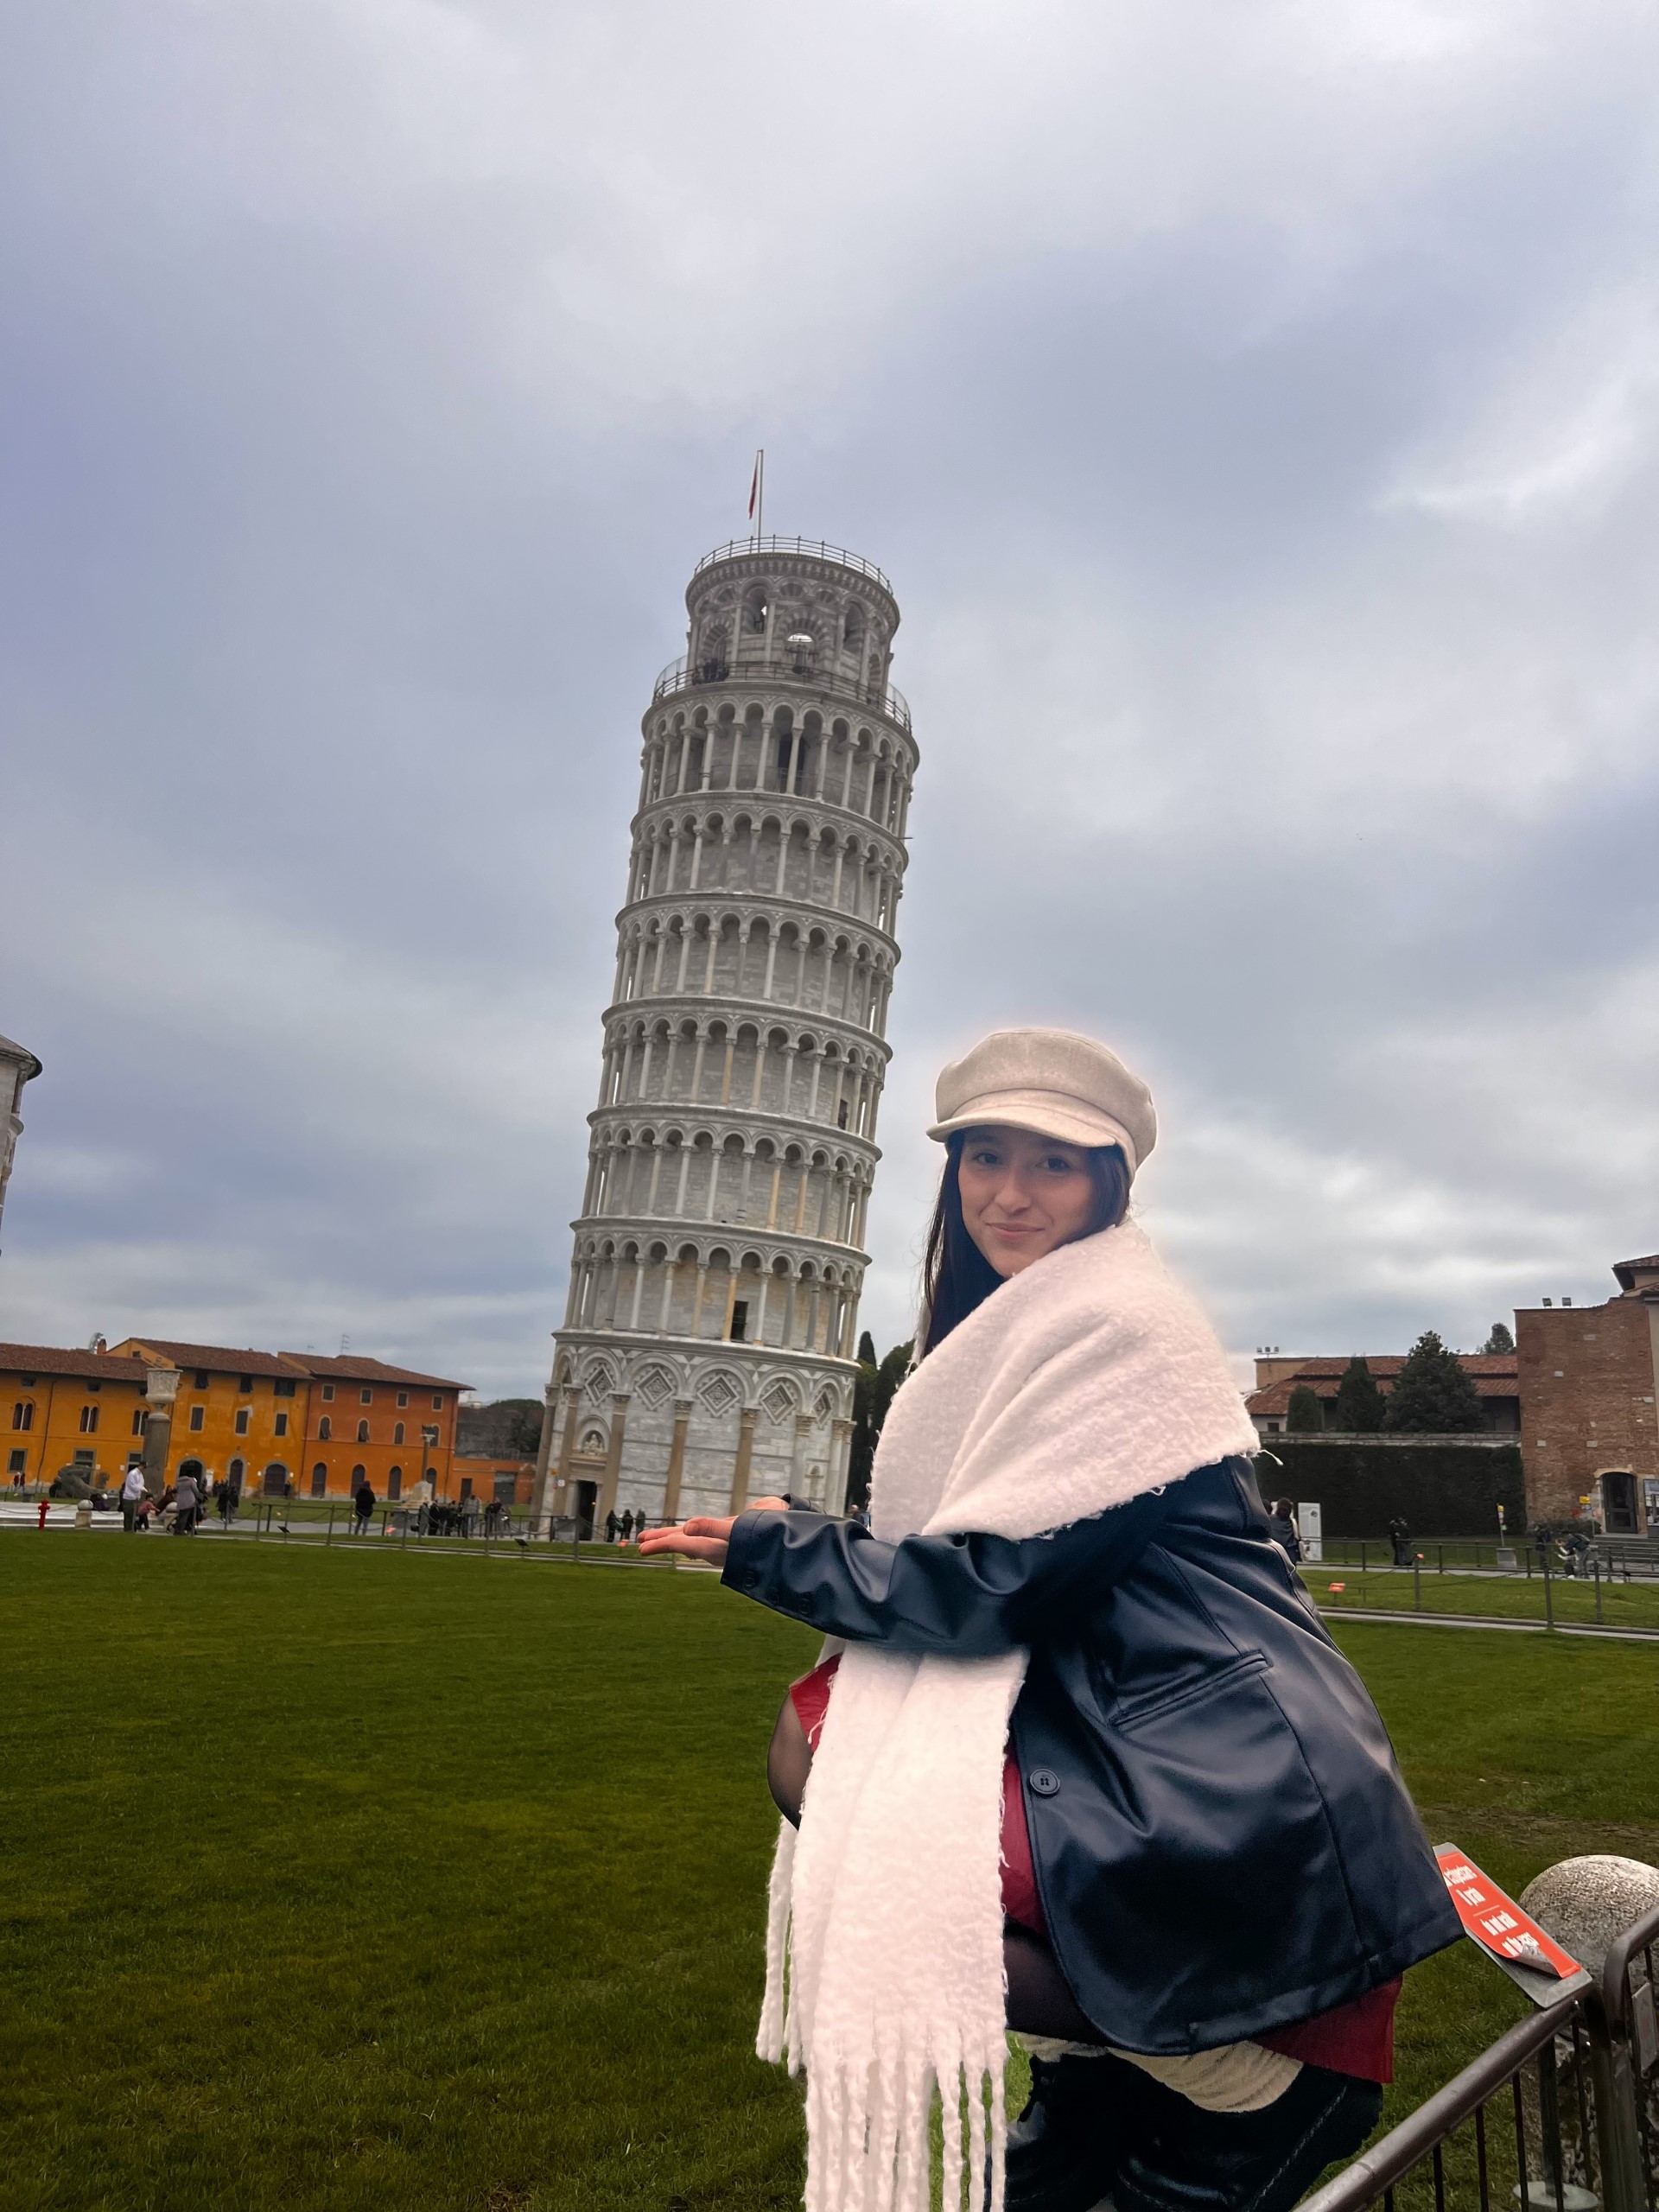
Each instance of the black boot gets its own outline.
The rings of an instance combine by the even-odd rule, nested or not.
[[[1289,2088],[1273,2103],[1254,2113],[1209,2113],[1149,2082],[1145,2126],[1107,2182],[1119,2212],[1289,2212],[1328,2164],[1358,2151],[1379,2118],[1383,2095],[1379,2086],[1306,2063]]]
[[[1109,2191],[1116,2141],[1109,2075],[1115,2070],[1109,2058],[1075,2057],[1031,2061],[1032,2092],[1026,2108],[1007,2133],[1006,2212],[1091,2212]]]

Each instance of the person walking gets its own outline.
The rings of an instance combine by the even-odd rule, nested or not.
[[[1393,1550],[1393,1565],[1396,1567],[1408,1567],[1413,1564],[1410,1548],[1410,1533],[1408,1522],[1403,1516],[1396,1516],[1387,1523]]]
[[[175,1535],[194,1535],[200,1503],[200,1488],[197,1476],[187,1471],[180,1474],[175,1489],[172,1533]]]
[[[634,1521],[632,1509],[627,1509],[621,1515],[620,1526],[620,1541],[626,1547],[632,1541]]]
[[[1299,1564],[1302,1556],[1302,1548],[1292,1500],[1281,1497],[1273,1501],[1268,1521],[1269,1534],[1286,1553],[1293,1565]]]
[[[369,1531],[377,1503],[375,1491],[365,1476],[353,1493],[354,1518],[353,1534],[357,1536],[365,1535]]]
[[[129,1467],[124,1478],[120,1494],[124,1532],[131,1533],[137,1529],[140,1501],[146,1496],[146,1486],[142,1462],[133,1462]]]
[[[620,1528],[620,1519],[614,1510],[607,1510],[605,1522],[607,1542],[613,1545],[618,1541]]]
[[[944,2203],[995,2202],[1004,2165],[1008,2212],[1080,2212],[1109,2195],[1120,2212],[1287,2212],[1329,2161],[1357,2151],[1379,2117],[1401,1975],[1459,1936],[1459,1925],[1376,1709],[1271,1536],[1249,1456],[1258,1441],[1209,1323],[1126,1213],[1158,1126],[1150,1092],[1103,1044],[1064,1031],[996,1032],[939,1076],[933,1135],[947,1150],[929,1236],[918,1358],[888,1412],[874,1464],[870,1529],[774,1498],[646,1534],[643,1548],[718,1564],[728,1586],[839,1643],[785,1699],[768,1758],[768,1782],[785,1817],[773,1872],[760,2049],[805,2072],[810,2203],[925,2206],[931,2082],[944,2075]],[[1008,2027],[1028,2038],[1033,2087],[1025,2113],[1005,2133],[1000,2098]]]

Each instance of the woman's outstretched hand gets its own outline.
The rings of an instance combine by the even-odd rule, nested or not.
[[[736,1516],[694,1516],[682,1524],[646,1530],[638,1542],[641,1554],[677,1554],[722,1567],[728,1554],[730,1535]],[[769,1497],[751,1501],[746,1510],[788,1510],[788,1501],[783,1497]]]

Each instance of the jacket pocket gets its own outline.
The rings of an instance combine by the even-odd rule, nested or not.
[[[1108,1715],[1109,1724],[1122,1733],[1131,1733],[1153,1722],[1193,1707],[1268,1670],[1270,1663],[1264,1653],[1247,1653],[1215,1672],[1117,1704]]]

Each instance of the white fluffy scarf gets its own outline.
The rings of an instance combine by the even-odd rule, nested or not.
[[[757,2048],[807,2074],[809,2212],[927,2212],[930,2115],[936,2086],[944,2097],[944,2204],[978,2203],[989,2138],[992,2212],[1002,2207],[1002,2075],[1007,2054],[1000,1867],[1001,1775],[1009,1718],[1027,1662],[1023,1647],[991,1657],[916,1656],[864,1643],[845,1649],[810,1778],[799,1833],[784,1825],[771,1883],[766,1994]],[[872,1532],[883,1541],[970,1531],[1026,1539],[1086,1519],[1256,1442],[1212,1329],[1136,1227],[1122,1225],[1056,1250],[1003,1285],[914,1370],[892,1403],[874,1465]],[[967,2169],[958,2112],[966,2093]]]

